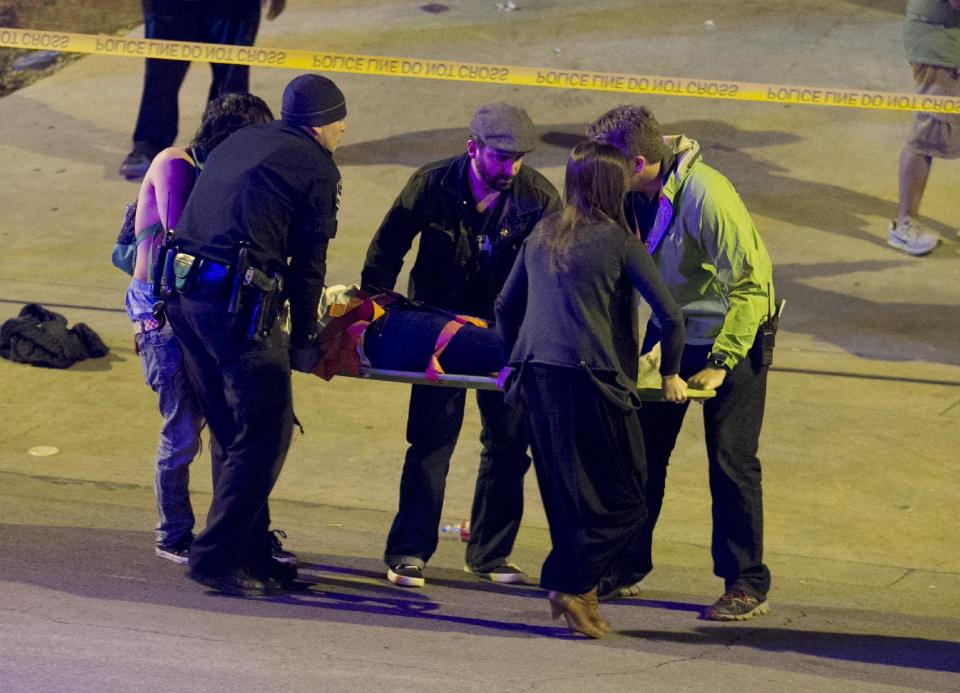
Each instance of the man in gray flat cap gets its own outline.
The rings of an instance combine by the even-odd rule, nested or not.
[[[424,166],[413,174],[387,214],[368,249],[361,280],[364,290],[393,289],[405,257],[419,233],[419,248],[409,281],[409,297],[446,310],[492,320],[494,301],[510,271],[521,244],[541,218],[559,209],[559,196],[553,185],[539,172],[523,165],[524,156],[537,145],[536,129],[524,109],[500,102],[481,106],[473,118],[464,154]],[[391,583],[407,587],[424,586],[424,567],[436,549],[448,466],[462,426],[466,392],[460,389],[413,385],[407,427],[408,448],[401,478],[399,508],[388,537],[384,558]],[[505,404],[501,393],[477,390],[477,401],[482,423],[482,451],[473,504],[465,571],[499,583],[522,583],[526,575],[509,560],[523,511],[523,478],[530,464],[525,418],[520,407]]]

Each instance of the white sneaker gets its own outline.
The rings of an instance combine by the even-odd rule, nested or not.
[[[891,221],[888,233],[888,245],[913,256],[921,256],[929,253],[937,247],[941,240],[938,234],[922,230],[921,224],[908,217],[901,221]]]

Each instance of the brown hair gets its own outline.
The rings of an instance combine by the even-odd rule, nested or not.
[[[607,222],[617,224],[626,230],[622,204],[627,191],[628,161],[616,148],[608,144],[588,140],[577,145],[570,153],[566,167],[564,193],[564,206],[560,212],[545,220],[549,236],[548,245],[551,269],[555,271],[567,271],[564,258],[574,243],[578,227],[585,223],[596,222]]]
[[[660,126],[652,112],[644,106],[636,105],[621,105],[608,111],[596,119],[587,129],[587,134],[590,139],[607,143],[617,148],[623,155],[632,158],[641,154],[649,163],[661,162],[667,152]]]
[[[274,119],[269,106],[260,98],[252,94],[229,92],[216,97],[208,103],[203,114],[200,127],[197,131],[191,144],[198,152],[202,159],[230,134],[249,125],[267,123]]]

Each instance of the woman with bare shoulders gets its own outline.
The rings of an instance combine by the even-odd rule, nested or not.
[[[136,348],[146,382],[158,395],[162,424],[157,452],[155,488],[159,518],[156,530],[156,555],[185,565],[193,538],[194,516],[188,492],[189,465],[199,450],[203,416],[187,377],[179,344],[164,317],[162,304],[153,293],[153,267],[166,230],[175,228],[188,197],[210,151],[235,131],[245,126],[273,121],[273,116],[268,105],[258,97],[244,93],[228,93],[213,99],[206,108],[199,128],[190,146],[165,148],[153,159],[139,190],[135,221],[138,243],[133,277],[126,294],[126,309],[134,327]]]

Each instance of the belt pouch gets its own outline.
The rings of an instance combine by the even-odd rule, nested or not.
[[[172,263],[173,285],[177,292],[181,294],[188,293],[193,286],[201,261],[193,255],[180,252],[174,255]]]

